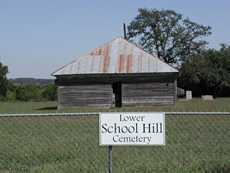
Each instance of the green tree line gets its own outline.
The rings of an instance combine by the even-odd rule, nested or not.
[[[27,85],[15,86],[11,84],[10,84],[6,94],[5,100],[10,101],[17,101],[15,100],[24,101],[52,101],[56,100],[57,94],[56,87],[54,84],[50,84],[46,86],[31,85]]]
[[[216,96],[230,96],[230,47],[222,44],[220,50],[211,49],[203,50],[201,53],[190,56],[182,65],[179,72],[178,85],[183,88],[190,90],[192,90],[195,96],[199,96],[205,94],[210,94]]]
[[[5,88],[8,88],[1,93],[5,92],[1,98],[2,101],[55,101],[57,98],[57,88],[54,84],[50,84],[46,86],[32,85],[14,85],[8,81]]]

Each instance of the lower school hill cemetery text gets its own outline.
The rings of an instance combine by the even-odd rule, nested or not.
[[[164,144],[165,140],[164,139],[164,114],[160,113],[152,113],[154,114],[148,113],[106,113],[101,115],[100,116],[100,139],[102,146],[103,144],[120,145],[126,144],[129,145],[159,145]]]

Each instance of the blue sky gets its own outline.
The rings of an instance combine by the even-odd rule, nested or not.
[[[218,48],[219,43],[230,44],[230,0],[224,0],[213,1],[209,0],[194,0],[190,1],[180,0],[19,0],[0,0],[0,61],[9,66],[8,78],[24,77],[51,78],[50,74],[59,67],[71,61],[78,56],[86,53],[93,48],[98,46],[118,36],[122,36],[122,22],[129,23],[137,14],[138,8],[142,8],[171,9],[183,14],[185,16],[198,23],[211,26],[213,34],[208,39],[210,47]]]

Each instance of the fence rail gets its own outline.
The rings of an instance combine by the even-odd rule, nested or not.
[[[77,116],[75,115],[82,116],[99,115],[100,112],[78,112],[68,113],[62,112],[64,113],[18,113],[20,114],[14,113],[0,113],[0,117],[17,117],[34,116]],[[165,115],[230,115],[230,112],[165,112]]]

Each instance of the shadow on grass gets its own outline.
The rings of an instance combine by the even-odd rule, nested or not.
[[[57,110],[57,106],[51,106],[47,107],[37,108],[36,110],[42,111],[51,110]]]
[[[230,173],[230,165],[224,165],[222,166],[217,166],[209,170],[206,170],[205,173]]]

